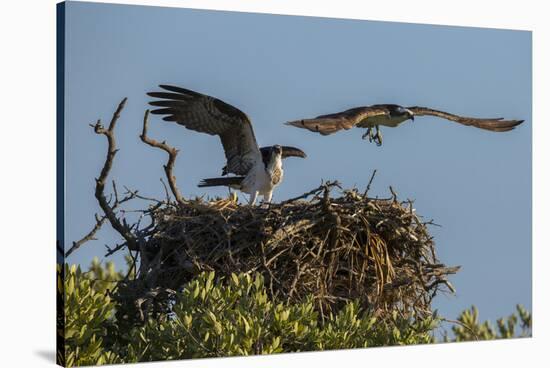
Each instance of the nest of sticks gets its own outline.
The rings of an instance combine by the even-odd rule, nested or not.
[[[327,183],[299,198],[267,206],[240,205],[232,199],[205,201],[199,199],[179,205],[158,207],[153,213],[155,230],[147,245],[149,271],[140,278],[156,290],[176,290],[203,271],[215,271],[217,276],[228,276],[232,273],[261,272],[265,278],[270,296],[275,300],[299,301],[312,294],[322,317],[335,312],[347,301],[359,300],[363,308],[371,310],[379,315],[396,310],[405,313],[414,312],[418,315],[431,315],[430,302],[439,290],[454,291],[446,276],[458,272],[458,267],[447,267],[437,261],[433,241],[426,227],[432,222],[425,222],[415,213],[412,202],[399,202],[396,196],[384,199],[369,198],[367,194],[354,190],[340,190],[340,196],[331,197],[331,191],[338,183]],[[139,284],[140,294],[144,291],[144,283],[139,280],[126,286],[134,288]],[[126,288],[123,293],[132,292]]]

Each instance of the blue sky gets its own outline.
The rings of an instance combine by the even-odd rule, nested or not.
[[[111,176],[119,185],[141,190],[142,195],[162,197],[165,153],[143,145],[139,138],[144,110],[148,107],[146,93],[162,83],[178,85],[218,97],[250,115],[259,145],[281,144],[298,146],[308,154],[307,160],[293,159],[285,160],[285,180],[273,195],[276,202],[318,187],[321,180],[339,179],[345,186],[365,187],[374,168],[378,171],[370,194],[387,197],[391,184],[403,199],[414,199],[417,212],[443,226],[431,228],[440,260],[449,265],[462,265],[462,271],[451,279],[458,294],[438,296],[434,305],[445,316],[451,318],[474,303],[479,307],[481,317],[493,319],[510,313],[518,302],[531,309],[531,208],[531,86],[531,32],[288,16],[69,2],[66,13],[66,230],[67,248],[93,226],[93,214],[100,211],[93,194],[94,181],[104,161],[106,140],[93,134],[88,124],[100,118],[107,123],[121,98],[128,97],[128,102],[117,127],[118,153]],[[525,119],[526,123],[510,133],[495,134],[428,117],[419,118],[396,129],[382,129],[384,143],[381,148],[360,139],[363,130],[355,129],[326,137],[283,125],[283,122],[378,103],[426,106],[460,114],[484,117],[500,116]],[[195,187],[201,178],[217,176],[226,162],[218,138],[192,132],[153,116],[149,134],[181,149],[175,171],[183,195],[226,195],[226,190]],[[87,265],[95,255],[104,256],[104,244],[112,245],[121,239],[106,225],[96,241],[88,243],[66,260]],[[145,205],[134,201],[128,209],[136,209]],[[111,258],[122,267],[122,256]]]

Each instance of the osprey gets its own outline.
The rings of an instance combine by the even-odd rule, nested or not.
[[[267,202],[271,201],[273,190],[282,180],[283,176],[282,159],[288,157],[300,157],[305,158],[306,154],[298,148],[277,145],[259,148],[254,133],[251,122],[247,115],[237,108],[219,99],[180,87],[165,85],[159,87],[169,92],[148,92],[149,96],[160,99],[148,103],[153,106],[162,107],[151,111],[152,114],[164,115],[163,120],[176,122],[191,130],[208,134],[219,136],[225,152],[227,163],[221,175],[233,174],[237,176],[220,177],[204,179],[199,183],[198,187],[226,186],[237,189],[250,195],[249,204],[254,205],[258,195],[262,195]]]
[[[380,146],[382,143],[382,137],[378,126],[396,127],[407,120],[414,120],[415,116],[434,116],[445,119],[465,125],[496,132],[503,132],[511,130],[524,121],[522,120],[503,120],[503,118],[493,118],[485,119],[460,116],[445,112],[429,108],[416,106],[410,107],[405,107],[393,104],[379,104],[370,106],[358,107],[337,113],[322,115],[312,119],[304,119],[287,122],[286,124],[297,127],[320,133],[322,135],[328,135],[343,129],[348,130],[355,126],[362,128],[367,128],[367,132],[361,137],[365,140],[367,136],[372,143],[373,139]],[[376,134],[372,134],[372,128],[376,128]]]

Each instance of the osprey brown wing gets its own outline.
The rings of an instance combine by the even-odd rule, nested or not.
[[[219,136],[224,149],[227,162],[227,172],[233,173],[237,175],[246,175],[256,162],[262,159],[250,120],[245,113],[233,106],[219,99],[180,87],[165,85],[160,85],[161,88],[170,92],[148,92],[148,96],[160,99],[148,103],[159,108],[151,111],[152,114],[164,115],[163,120],[176,122],[191,130],[208,134]]]
[[[355,126],[360,124],[364,120],[370,117],[377,116],[389,115],[389,111],[385,108],[380,106],[365,106],[351,109],[337,113],[322,115],[312,119],[305,119],[292,121],[285,123],[285,124],[309,130],[313,132],[317,132],[323,135],[328,135],[334,133],[343,129],[348,130]]]
[[[513,129],[525,120],[505,120],[502,118],[487,118],[489,119],[466,117],[457,115],[425,107],[414,106],[407,108],[412,111],[415,116],[421,116],[425,115],[430,116],[434,116],[459,123],[465,125],[496,132],[505,132]]]

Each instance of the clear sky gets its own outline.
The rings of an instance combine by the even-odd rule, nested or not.
[[[88,125],[100,118],[107,124],[120,99],[128,96],[128,102],[117,127],[118,153],[111,175],[121,189],[125,185],[148,196],[162,197],[165,153],[144,145],[139,139],[144,111],[148,106],[146,92],[156,90],[158,84],[174,84],[218,97],[250,115],[259,145],[280,144],[298,146],[308,154],[308,159],[286,159],[284,181],[274,193],[274,202],[295,196],[318,186],[321,180],[338,180],[348,187],[365,188],[373,169],[378,169],[370,194],[387,197],[391,184],[402,199],[414,199],[417,212],[443,226],[431,228],[440,260],[449,265],[462,265],[462,270],[450,279],[458,294],[438,296],[434,305],[448,319],[473,304],[479,306],[481,319],[494,319],[511,313],[518,302],[531,309],[532,205],[531,122],[531,32],[226,12],[69,2],[66,11],[66,248],[93,227],[93,213],[101,211],[93,195],[94,182],[104,162],[106,139],[95,135]],[[460,114],[483,117],[500,116],[527,120],[517,130],[499,135],[424,116],[395,129],[383,128],[384,143],[381,148],[360,139],[364,131],[357,128],[325,137],[281,124],[287,121],[378,103],[426,106]],[[152,116],[149,134],[180,149],[175,171],[183,195],[227,195],[226,189],[196,188],[201,178],[218,176],[226,161],[218,138],[187,130]],[[121,239],[106,225],[96,241],[88,243],[68,258],[66,262],[87,265],[95,255],[104,258],[104,244],[113,245]],[[142,208],[145,203],[132,202],[128,209]],[[122,255],[111,258],[122,268]]]

